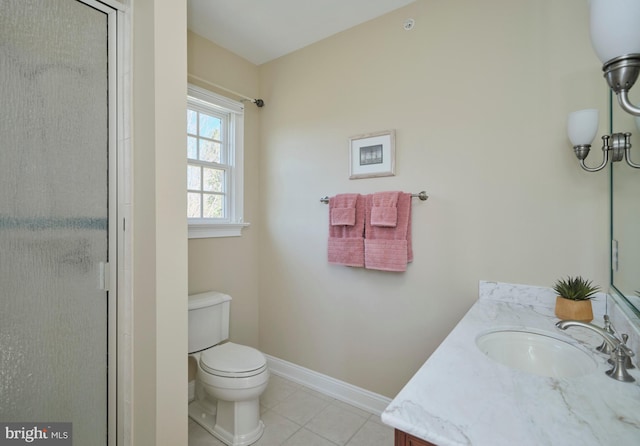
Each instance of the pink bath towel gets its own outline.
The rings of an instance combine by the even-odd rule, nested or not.
[[[365,197],[366,216],[365,221],[365,268],[398,272],[406,271],[408,263],[413,260],[411,233],[411,193],[399,193],[397,207],[397,222],[396,227],[388,227],[372,226],[370,217],[374,198],[371,194]]]
[[[393,191],[391,192],[386,192],[374,193],[372,196],[372,204],[370,222],[372,226],[395,227],[397,223],[397,203],[400,192]]]
[[[339,194],[334,197],[331,197],[329,201],[330,224],[335,226],[342,225],[352,226],[355,224],[356,216],[356,201],[359,195],[360,194]]]
[[[364,197],[356,193],[355,212],[354,225],[333,225],[330,217],[328,247],[328,263],[356,267],[364,267],[364,238],[365,216],[365,204]],[[331,197],[329,201],[330,208],[336,197]]]

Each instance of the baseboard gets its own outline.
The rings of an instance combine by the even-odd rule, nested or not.
[[[311,370],[272,356],[266,355],[267,363],[272,373],[297,383],[331,397],[379,416],[391,402],[391,399]]]

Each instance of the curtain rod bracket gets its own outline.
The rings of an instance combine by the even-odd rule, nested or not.
[[[258,108],[262,108],[264,105],[264,101],[261,99],[243,99],[239,102],[250,102],[255,104]]]

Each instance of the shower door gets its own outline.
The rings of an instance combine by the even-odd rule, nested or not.
[[[102,4],[93,1],[59,0],[0,0],[0,422],[40,423],[71,422],[73,445],[102,446],[107,444],[108,295],[107,291],[109,232],[109,148],[113,146],[109,123],[110,109],[109,70],[108,37],[113,17]]]

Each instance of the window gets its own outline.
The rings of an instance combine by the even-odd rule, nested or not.
[[[242,104],[197,87],[189,85],[187,107],[187,215],[189,226],[189,238],[223,237],[241,235],[241,229],[249,224],[243,222],[243,114],[244,108]]]

